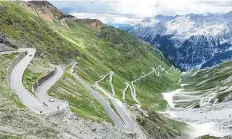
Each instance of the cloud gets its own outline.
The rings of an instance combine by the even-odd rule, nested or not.
[[[220,6],[224,6],[229,7],[227,6],[232,6],[232,1],[230,0],[225,1],[221,0],[222,1],[214,0],[209,0],[205,1],[198,1],[198,3],[208,4],[209,5]]]
[[[120,24],[128,24],[140,21],[142,20],[142,18],[138,18],[134,17],[135,18],[124,16],[126,15],[121,15],[107,14],[103,14],[99,13],[101,14],[91,13],[69,13],[72,15],[76,17],[81,19],[84,18],[94,19],[98,19],[107,24],[111,24],[115,23]]]
[[[153,17],[156,15],[180,15],[192,13],[200,14],[211,13],[224,13],[228,12],[232,10],[232,0],[228,1],[218,0],[80,0],[78,1],[51,1],[54,5],[63,10],[79,18],[95,18],[100,20],[106,23],[128,23],[137,21],[147,17]]]

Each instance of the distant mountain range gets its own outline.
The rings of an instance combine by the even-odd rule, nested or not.
[[[124,24],[112,24],[116,27],[124,30],[132,34],[137,37],[142,39],[154,45],[163,52],[165,56],[169,58],[176,66],[182,70],[186,71],[187,70],[198,69],[212,66],[222,62],[227,61],[232,59],[232,49],[231,45],[232,41],[232,12],[224,14],[192,14],[172,16],[166,16],[158,15],[153,18],[147,18],[138,23],[130,24],[122,25]]]

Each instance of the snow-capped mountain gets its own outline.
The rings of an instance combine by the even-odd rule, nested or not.
[[[176,66],[183,70],[189,70],[202,68],[212,66],[219,63],[232,59],[232,12],[224,14],[192,14],[173,16],[165,16],[159,15],[154,18],[147,18],[138,23],[136,23],[131,25],[119,26],[114,25],[129,32],[135,36],[149,42],[154,45],[162,51],[165,55],[171,59]]]

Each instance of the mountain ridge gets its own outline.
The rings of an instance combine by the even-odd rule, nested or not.
[[[193,14],[173,16],[163,16],[159,15],[154,18],[147,18],[143,20],[139,23],[131,25],[122,26],[118,27],[127,31],[133,35],[155,45],[159,49],[179,68],[183,70],[187,70],[198,69],[212,66],[214,65],[230,59],[229,55],[231,52],[231,46],[232,38],[230,37],[232,33],[232,27],[230,21],[232,21],[232,13],[231,12],[224,14],[209,14],[203,15]],[[171,48],[172,52],[169,51]]]
[[[161,138],[166,137],[173,138],[182,135],[182,128],[186,125],[167,118],[155,111],[165,109],[167,103],[163,98],[161,93],[168,90],[173,90],[179,86],[178,82],[180,73],[176,68],[171,68],[171,64],[164,57],[159,50],[150,45],[141,41],[124,31],[103,24],[97,20],[81,19],[67,19],[63,22],[53,14],[50,8],[37,7],[35,12],[26,8],[19,2],[12,2],[0,1],[0,9],[3,9],[0,15],[0,33],[18,43],[18,48],[35,48],[37,52],[33,60],[25,71],[22,78],[24,87],[33,94],[32,87],[41,78],[49,72],[57,65],[62,65],[67,66],[62,77],[56,83],[48,92],[49,96],[65,101],[69,104],[72,115],[64,120],[59,120],[63,117],[43,117],[36,115],[37,119],[23,119],[28,122],[40,121],[39,125],[34,127],[32,132],[28,125],[18,122],[17,127],[7,121],[1,124],[12,130],[11,135],[24,137],[25,134],[33,137],[46,138],[64,137],[68,134],[80,138],[93,138],[97,136],[102,139],[105,136],[111,138],[115,137],[120,138]],[[92,88],[94,89],[94,83],[107,73],[113,71],[114,75],[112,80],[115,92],[115,96],[119,101],[123,101],[124,108],[130,112],[133,121],[137,122],[140,127],[138,133],[130,134],[125,134],[114,128],[112,121],[104,110],[103,106],[93,97],[89,93],[83,86],[69,71],[71,62],[76,62],[77,66],[72,70],[76,74]],[[0,87],[4,92],[0,94],[5,101],[0,102],[5,109],[0,115],[14,119],[29,115],[33,113],[20,102],[18,97],[6,82],[9,82],[7,78],[7,68],[17,55],[17,52],[12,54],[0,55],[1,74]],[[160,72],[159,76],[151,75],[136,82],[136,98],[140,101],[141,107],[138,108],[128,89],[124,101],[121,93],[126,86],[125,82],[130,82],[150,72],[152,68],[160,67],[170,70],[168,75],[164,72]],[[109,88],[109,84],[107,80],[103,80],[100,85],[105,91],[110,93]],[[55,126],[49,126],[52,130],[47,130],[41,133],[40,131],[44,124],[48,125],[49,121]],[[8,107],[16,111],[26,111],[24,112],[18,112],[12,117],[10,112],[7,112]],[[140,109],[147,111],[149,117],[144,116]],[[45,16],[42,10],[48,10],[49,16]],[[18,135],[18,129],[21,129],[22,134]],[[8,98],[15,97],[7,103]],[[0,132],[0,134],[7,135],[5,133]],[[7,47],[12,48],[9,44]],[[159,130],[161,126],[163,130]],[[29,52],[27,57],[30,57]],[[41,14],[35,14],[36,12]],[[104,94],[101,94],[105,98]]]
[[[22,1],[18,1],[18,3],[22,5],[24,7],[30,12],[36,16],[40,17],[43,20],[47,22],[54,22],[54,20],[56,20],[60,22],[65,25],[65,21],[68,20],[73,21],[75,20],[85,22],[91,26],[96,27],[94,28],[99,28],[104,25],[100,20],[94,19],[79,19],[76,17],[66,13],[62,11],[54,6],[49,2],[45,0],[41,1],[25,1],[27,2]]]

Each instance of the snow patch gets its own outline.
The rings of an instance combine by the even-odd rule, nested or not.
[[[232,121],[232,102],[224,102],[212,105],[204,105],[204,107],[198,108],[175,108],[175,104],[173,98],[173,97],[177,95],[181,96],[182,95],[187,93],[182,90],[178,89],[177,90],[167,93],[163,93],[163,96],[170,106],[170,108],[167,108],[165,112],[162,112],[164,115],[170,118],[187,123],[191,128],[191,132],[189,132],[190,138],[194,138],[205,135],[209,135],[219,137],[227,136],[232,134],[232,130],[230,124]],[[210,99],[215,96],[213,95],[205,95],[207,96],[203,96],[199,97],[199,100],[206,100]],[[183,101],[190,98],[188,98],[182,97]]]

